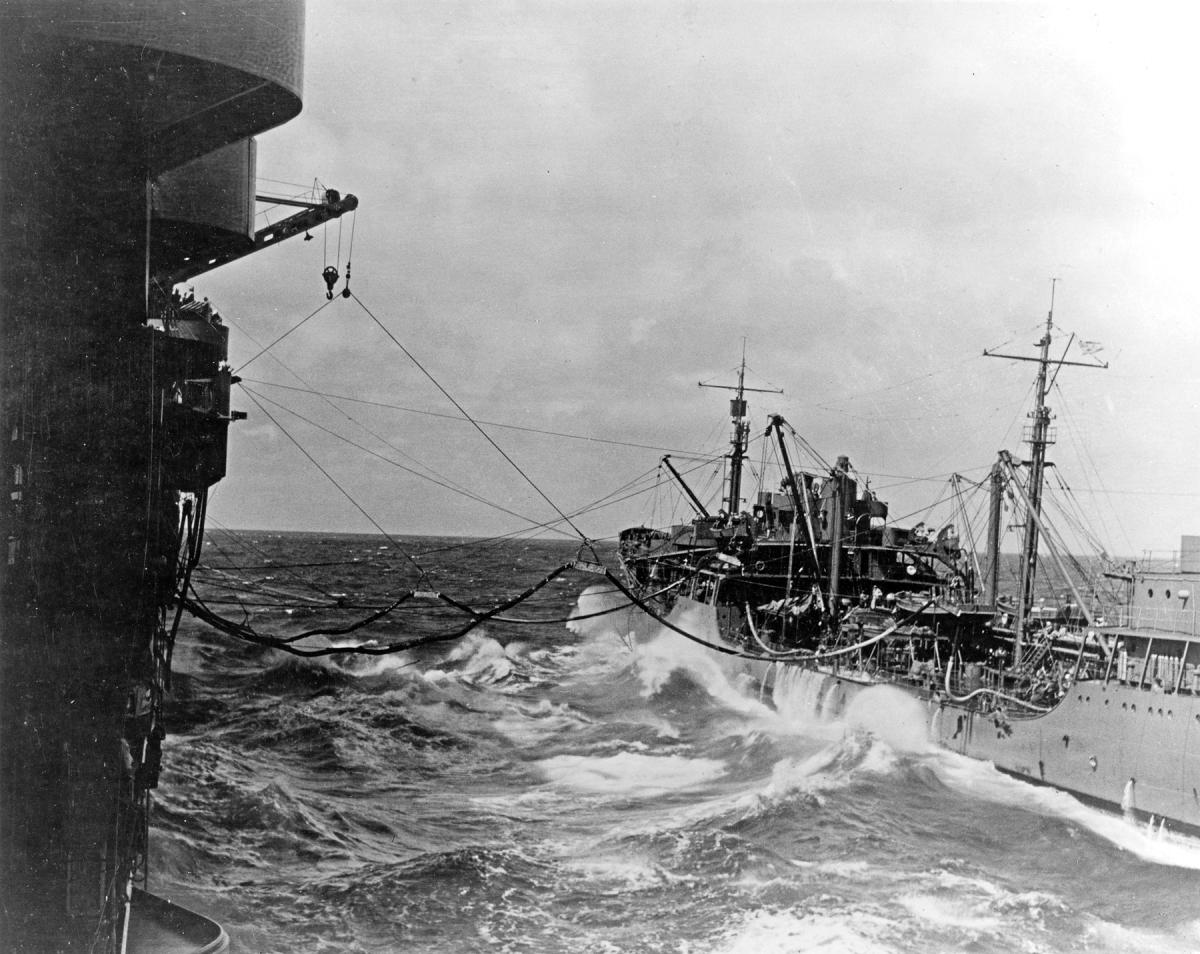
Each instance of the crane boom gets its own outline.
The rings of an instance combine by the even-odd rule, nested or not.
[[[341,195],[336,189],[325,190],[323,202],[311,202],[258,195],[255,200],[298,207],[302,210],[256,231],[251,241],[229,242],[208,250],[205,254],[194,256],[164,275],[157,276],[161,285],[168,289],[174,285],[266,248],[353,211],[358,207],[358,199],[352,194]]]

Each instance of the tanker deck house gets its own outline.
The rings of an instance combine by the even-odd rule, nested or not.
[[[0,9],[0,366],[3,370],[0,411],[0,534],[0,950],[14,954],[69,951],[220,951],[229,943],[221,927],[154,896],[147,849],[151,796],[158,784],[175,614],[171,606],[197,556],[208,488],[223,477],[230,410],[225,330],[206,305],[173,295],[173,283],[295,233],[254,233],[254,136],[295,116],[301,108],[303,0],[154,3],[149,0],[14,0]],[[339,215],[355,203],[331,193],[296,218],[297,227]]]

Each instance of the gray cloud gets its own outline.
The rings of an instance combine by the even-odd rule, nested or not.
[[[311,10],[305,114],[260,143],[261,172],[293,181],[315,175],[362,198],[353,251],[354,290],[472,413],[490,420],[674,447],[724,435],[721,401],[694,384],[735,366],[744,337],[755,373],[788,391],[773,408],[796,418],[828,455],[847,451],[860,466],[916,475],[986,464],[1004,440],[1015,448],[1029,369],[980,358],[981,349],[1009,339],[1028,352],[1047,307],[1050,276],[1060,276],[1059,322],[1122,353],[1115,372],[1063,375],[1091,455],[1109,487],[1170,491],[1187,481],[1195,455],[1162,451],[1197,443],[1180,380],[1195,377],[1183,354],[1195,343],[1195,292],[1176,243],[1193,195],[1168,162],[1176,131],[1153,119],[1158,73],[1124,22],[1029,5],[583,3],[542,5],[333,3]],[[352,302],[338,302],[277,349],[286,362],[322,389],[433,410],[454,410]],[[328,487],[256,420],[236,437],[234,474],[214,505],[225,524],[370,529],[340,502],[320,503]],[[313,244],[276,249],[204,279],[205,292],[261,340],[270,340],[322,302]],[[347,478],[380,522],[395,531],[495,532],[514,523],[374,462],[346,466]],[[461,475],[479,493],[550,514],[468,426],[380,410],[371,419],[436,469]],[[654,452],[496,432],[569,507],[591,500],[654,464]],[[1182,527],[1162,498],[1129,498],[1130,546],[1172,546]],[[609,534],[633,513],[629,508],[599,516],[588,532]],[[313,445],[340,466],[351,452],[312,432]],[[1130,455],[1157,463],[1151,487],[1124,464]],[[296,383],[264,357],[253,368],[281,383]],[[346,423],[320,403],[309,409],[330,427]]]

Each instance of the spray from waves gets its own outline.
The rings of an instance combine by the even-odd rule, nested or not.
[[[1073,822],[1146,861],[1200,871],[1200,842],[1176,836],[1159,828],[1085,806],[1065,792],[1029,784],[1001,773],[989,764],[947,752],[934,745],[928,736],[928,708],[902,690],[885,686],[870,687],[849,697],[848,703],[839,700],[837,682],[832,676],[796,669],[788,677],[776,681],[775,702],[781,713],[798,722],[807,714],[807,727],[811,732],[814,720],[823,721],[828,728],[863,731],[887,743],[891,751],[926,756],[940,779],[951,788],[970,795],[1039,812]],[[885,760],[889,749],[875,749],[876,755]]]
[[[658,636],[635,648],[637,671],[642,683],[644,697],[649,698],[660,692],[674,674],[680,673],[688,677],[724,708],[743,716],[761,719],[774,719],[774,714],[768,706],[745,692],[746,682],[741,678],[740,667],[726,661],[727,657],[717,655],[662,627]]]
[[[410,651],[380,656],[371,656],[349,655],[340,658],[330,657],[322,657],[345,672],[359,678],[375,678],[397,674],[408,676],[415,676],[419,674],[419,660]]]
[[[933,747],[928,730],[928,717],[926,707],[918,700],[898,688],[881,685],[871,687],[855,695],[846,708],[843,717],[846,724],[852,728],[866,731],[871,735],[886,742],[894,750],[907,753],[920,753],[932,751]]]
[[[643,694],[648,698],[658,693],[674,674],[681,673],[689,677],[723,707],[744,716],[772,719],[771,709],[746,692],[750,685],[746,677],[744,663],[736,658],[718,654],[684,637],[670,628],[651,620],[653,627],[644,627],[648,632],[634,645],[638,672],[642,682]],[[699,604],[676,604],[667,618],[670,623],[707,641],[717,643],[721,641],[715,613],[712,607]]]
[[[776,665],[772,701],[784,730],[833,739],[851,732],[864,732],[887,743],[895,752],[922,753],[931,750],[927,709],[920,701],[896,687],[881,685],[859,688],[836,676],[797,666]]]
[[[660,692],[674,674],[680,673],[687,676],[722,706],[743,716],[772,718],[771,710],[746,691],[749,687],[742,662],[734,657],[723,656],[689,640],[636,608],[601,616],[570,621],[567,625],[574,633],[593,638],[593,643],[619,638],[631,649],[642,688],[642,697],[649,698]],[[667,618],[671,624],[713,643],[721,642],[714,610],[709,605],[677,603]],[[579,596],[575,614],[581,617],[623,605],[626,598],[605,588],[593,586]]]
[[[490,684],[504,681],[513,674],[515,663],[524,647],[518,643],[505,647],[481,629],[465,634],[447,649],[421,650],[374,656],[351,654],[300,659],[281,655],[278,668],[321,670],[357,679],[374,679],[396,675],[438,682],[454,677],[470,684]]]
[[[778,802],[799,793],[816,795],[847,787],[863,774],[885,775],[894,771],[897,765],[896,754],[888,744],[864,734],[846,735],[840,742],[800,759],[784,758],[774,764],[770,781],[757,797],[760,802]]]
[[[726,781],[735,780],[739,783],[736,791],[724,791],[704,797],[693,798],[689,804],[677,807],[668,819],[657,819],[653,831],[704,827],[719,818],[744,824],[755,819],[769,820],[775,811],[799,800],[822,806],[839,792],[849,788],[867,776],[888,776],[896,770],[899,761],[888,745],[864,733],[845,736],[838,742],[803,756],[788,756],[773,762],[768,775],[749,778],[730,772],[726,772]]]
[[[1073,823],[1148,862],[1200,871],[1200,842],[1165,831],[1161,827],[1140,823],[1132,819],[1085,806],[1070,795],[1055,789],[1032,785],[1003,774],[989,764],[938,749],[930,758],[940,780],[954,790],[1001,804],[1009,805]]]
[[[457,677],[470,684],[494,684],[510,678],[514,671],[514,661],[504,646],[494,639],[479,631],[475,631],[466,635],[455,644],[445,658],[445,663],[456,668]],[[431,678],[432,673],[427,673],[425,678]]]
[[[571,614],[572,618],[566,625],[568,630],[581,636],[616,636],[626,642],[637,637],[637,631],[644,620],[650,619],[636,607],[628,606],[628,599],[621,593],[608,586],[594,585],[586,588],[579,596]]]

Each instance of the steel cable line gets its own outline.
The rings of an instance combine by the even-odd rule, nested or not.
[[[438,479],[454,486],[462,486],[418,459],[373,430],[351,415],[343,408],[333,402],[330,396],[312,388],[308,381],[285,362],[276,354],[272,353],[268,356],[282,367],[285,371],[302,384],[304,388],[296,388],[269,382],[258,382],[253,379],[244,379],[254,382],[304,393],[309,393],[319,397],[337,413],[399,455],[431,473]],[[253,343],[262,349],[259,354],[265,353],[270,346],[264,347],[237,322],[233,322],[233,326]],[[355,400],[344,396],[338,396],[345,400]],[[449,414],[448,418],[458,420]],[[367,404],[376,403],[363,401]]]
[[[366,305],[352,292],[351,297],[409,359],[460,412],[493,447],[578,535],[583,543],[590,547],[591,543],[589,539],[531,478],[500,446],[462,406],[433,376]],[[593,555],[599,558],[593,551]]]
[[[637,596],[607,569],[604,575],[635,605],[649,616],[665,627],[691,641],[721,654],[752,660],[774,661],[779,657],[774,657],[758,652],[748,652],[729,646],[716,643],[690,632],[674,623],[650,606],[644,599]],[[880,640],[914,619],[936,600],[930,599],[919,610],[909,613],[905,618],[894,623],[886,631],[871,638],[872,642]],[[817,652],[802,656],[798,655],[799,651],[792,658],[813,660],[839,655],[860,647],[856,646],[836,650],[825,653]]]
[[[248,389],[246,392],[258,407],[297,448],[346,498],[398,551],[408,559],[417,570],[421,580],[426,580],[428,575],[425,569],[407,552],[405,548],[376,521],[354,498],[303,446],[258,400]]]
[[[333,599],[332,595],[326,596],[324,600],[302,594],[284,592],[274,588],[250,581],[229,581],[218,578],[205,578],[200,580],[205,586],[213,589],[267,596],[294,601],[302,608],[313,607],[322,607],[332,605],[325,601]]]
[[[209,515],[206,510],[206,522],[211,521],[219,530],[237,540],[240,545],[257,553],[265,559],[270,559],[267,553],[250,540],[237,532],[227,527]],[[301,574],[294,572],[286,565],[280,565],[276,568],[283,570],[300,584],[318,593],[325,598],[333,599],[329,592]],[[228,553],[218,540],[209,537],[207,541],[223,553]],[[212,571],[222,569],[217,567],[211,567]],[[204,564],[198,564],[198,568],[204,568]]]
[[[487,426],[582,441],[656,451],[663,451],[684,456],[703,456],[701,452],[584,435],[479,419],[479,423]],[[300,388],[257,379],[245,378],[250,383],[315,395],[326,398],[405,412],[463,423],[471,423],[462,416],[343,395],[319,391],[311,388]]]
[[[1085,514],[1079,501],[1056,467],[1053,476],[1062,494],[1062,499],[1052,498],[1054,504],[1079,537],[1081,542],[1086,543],[1098,554],[1108,554],[1108,548],[1089,525]]]
[[[405,558],[415,566],[424,581],[429,578],[428,571],[416,561],[414,557],[396,540],[383,529],[374,519],[325,468],[320,465],[320,464],[280,422],[259,402],[258,397],[262,397],[265,401],[283,409],[305,421],[331,433],[333,436],[338,437],[369,453],[375,453],[348,439],[344,438],[314,422],[309,421],[301,415],[261,395],[256,396],[255,392],[248,388],[243,387],[243,389],[263,412],[289,439],[321,472],[372,524],[385,538],[389,540]],[[639,490],[624,497],[606,501],[606,498],[600,498],[598,502],[583,509],[576,513],[576,517],[581,513],[589,512],[591,510],[598,509],[599,505],[607,506],[637,494],[645,492],[645,490]],[[627,487],[637,483],[640,480],[644,480],[646,475],[642,475],[628,482],[625,486]],[[539,526],[536,526],[532,529],[555,529],[552,524],[544,524]],[[585,540],[598,562],[600,557],[591,546],[591,542]],[[518,518],[528,520],[528,518],[523,517],[510,511],[505,511]],[[619,493],[622,488],[617,488],[619,489],[605,496],[610,497],[615,493]],[[406,470],[410,470],[392,461],[387,461]],[[328,598],[333,598],[328,594],[322,593]],[[563,518],[570,522],[569,518],[563,515]],[[482,502],[487,503],[487,501],[477,497]],[[517,532],[528,532],[528,527],[527,529]],[[313,588],[321,592],[315,585]],[[386,461],[388,458],[381,458]],[[417,474],[417,476],[425,476],[423,475]],[[472,542],[477,545],[477,541]]]
[[[322,311],[332,303],[332,299],[323,303],[315,310],[303,319],[294,325],[238,367],[233,373],[236,374],[246,367],[262,355],[268,352],[276,345]]]
[[[625,501],[654,490],[654,484],[633,490],[618,497],[614,495],[635,484],[650,480],[655,471],[647,471],[629,481],[620,488],[572,512],[571,516],[578,517]],[[473,546],[487,546],[542,529],[552,528],[561,521],[548,521],[533,527],[511,531],[485,538],[480,538],[459,543],[420,551],[418,555],[423,556],[430,553],[448,552]],[[617,537],[601,537],[588,541],[589,544],[609,539],[615,540]]]
[[[1055,391],[1061,399],[1064,415],[1068,417],[1070,426],[1068,432],[1076,449],[1077,456],[1091,471],[1089,479],[1094,476],[1101,489],[1102,494],[1108,498],[1109,508],[1114,517],[1119,531],[1124,540],[1127,550],[1132,551],[1132,542],[1120,516],[1120,510],[1111,499],[1112,493],[1123,493],[1119,491],[1110,491],[1106,486],[1085,441],[1078,440],[1076,436],[1077,428],[1074,424],[1074,415],[1073,410],[1062,389],[1056,385]],[[1104,531],[1108,536],[1108,529],[1101,515],[1101,522],[1104,526]]]
[[[554,529],[547,524],[540,524],[534,519],[508,509],[470,491],[431,477],[390,459],[308,418],[296,411],[250,389],[244,383],[240,386],[246,393],[256,397],[292,415],[302,421],[366,453],[419,478],[427,480],[439,486],[529,523],[535,529],[543,527]],[[569,536],[565,531],[557,531]]]
[[[386,607],[368,617],[338,629],[314,629],[298,635],[284,638],[265,636],[246,624],[225,619],[209,609],[193,586],[192,597],[182,600],[192,614],[222,632],[248,642],[307,658],[351,654],[375,656],[393,654],[426,645],[456,640],[529,598],[572,567],[569,563],[559,566],[518,595],[502,602],[485,611],[475,611],[468,606],[438,593],[405,592]],[[408,600],[419,595],[434,598],[459,611],[470,614],[469,622],[453,630],[382,644],[304,648],[293,645],[298,640],[315,636],[345,635],[380,619]],[[612,612],[625,608],[617,607]]]

